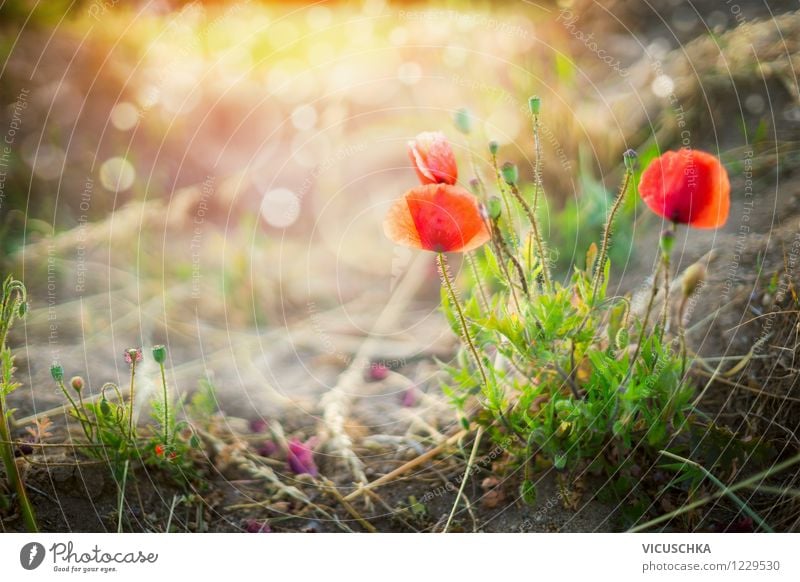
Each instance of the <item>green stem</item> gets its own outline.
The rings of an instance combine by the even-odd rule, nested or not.
[[[660,339],[663,338],[666,331],[666,327],[668,322],[669,308],[670,275],[670,257],[668,253],[662,253],[662,259],[665,273],[664,274],[664,300],[660,323]]]
[[[167,386],[165,374],[165,368],[163,362],[159,363],[163,388],[164,402],[164,446],[168,448],[170,443],[169,436],[169,404]]]
[[[774,533],[773,529],[753,510],[725,484],[704,467],[698,463],[665,450],[661,450],[660,454],[675,460],[680,461],[687,465],[691,465],[700,471],[721,490],[723,494],[733,501],[743,512],[755,521],[762,530],[770,533]]]
[[[543,189],[542,170],[542,154],[540,136],[539,131],[540,123],[538,114],[533,114],[533,121],[534,152],[536,157],[534,164],[534,187],[532,209],[533,215],[536,216],[538,209],[538,201],[540,193]],[[542,261],[544,262],[543,249],[538,233],[535,228],[535,233]],[[532,265],[532,244],[529,240],[528,249],[528,264]]]
[[[712,494],[704,498],[684,505],[672,511],[630,529],[627,533],[634,533],[647,530],[656,525],[667,522],[676,517],[694,510],[710,502],[732,493],[740,489],[748,488],[773,476],[788,468],[800,463],[800,454],[773,466],[763,471],[749,477],[738,483],[726,487],[722,490]]]
[[[79,402],[81,409],[84,413],[85,418],[89,428],[88,433],[85,427],[84,430],[85,433],[91,444],[94,442],[94,425],[86,413],[86,409],[84,401],[82,395],[82,391],[78,391]],[[83,421],[81,424],[83,425]]]
[[[21,478],[14,456],[13,448],[11,444],[10,431],[6,414],[5,405],[5,398],[4,394],[0,393],[0,438],[3,442],[0,446],[0,451],[6,471],[8,481],[13,484],[16,490],[21,513],[25,526],[28,531],[33,533],[38,532],[38,527],[34,511],[27,496],[26,490]]]
[[[508,224],[509,231],[513,233],[513,229],[511,207],[504,184],[497,160],[497,156],[493,153],[492,158],[492,163],[496,179],[498,189],[500,193],[505,207],[506,217]],[[515,245],[516,241],[514,241]]]
[[[129,402],[129,437],[131,441],[135,441],[136,435],[135,435],[134,412],[135,388],[135,379],[136,357],[132,355],[131,360],[131,374],[130,379]]]
[[[483,428],[479,425],[467,464],[467,466],[452,508],[442,533],[446,533],[448,530],[453,519],[459,502],[462,496],[473,467],[483,432]]]
[[[626,169],[623,181],[618,195],[612,207],[607,219],[604,229],[604,233],[600,251],[596,264],[591,297],[593,303],[595,298],[604,274],[606,262],[611,235],[611,230],[614,219],[622,203],[627,192],[629,183],[632,176],[632,172]]]
[[[86,421],[84,420],[83,407],[79,407],[75,401],[70,395],[62,380],[58,380],[57,383],[59,387],[67,398],[75,413],[76,418],[79,422],[84,433],[88,440],[92,442],[91,434],[86,425]]]
[[[437,255],[437,262],[442,279],[448,291],[451,301],[455,308],[460,322],[464,339],[475,361],[481,377],[484,386],[488,391],[488,380],[482,362],[468,328],[467,322],[454,288],[444,254],[440,252]]]
[[[523,208],[531,224],[537,248],[537,252],[542,265],[542,275],[545,287],[548,291],[552,292],[552,288],[549,275],[549,268],[545,256],[543,242],[538,227],[538,222],[534,213],[531,207],[524,199],[516,184],[510,184],[510,188],[513,195]]]
[[[484,290],[480,276],[473,256],[465,253],[465,257],[472,271],[476,286],[478,289],[484,311],[488,311],[489,307],[489,302]]]

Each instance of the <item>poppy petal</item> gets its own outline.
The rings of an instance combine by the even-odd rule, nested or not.
[[[419,249],[423,249],[416,225],[411,215],[408,204],[404,196],[394,202],[390,208],[384,220],[383,225],[384,232],[387,238],[396,243],[401,245]]]
[[[490,238],[476,198],[461,187],[444,184],[431,184],[412,189],[401,199],[407,207],[407,214],[399,211],[396,202],[390,211],[385,228],[388,237],[401,244],[435,252],[466,252],[486,243]],[[408,215],[413,222],[416,236],[409,234]]]
[[[422,132],[413,141],[408,142],[408,150],[410,159],[421,183],[426,184],[443,183],[452,185],[456,183],[458,174],[456,160],[451,146],[445,135],[440,132]]]

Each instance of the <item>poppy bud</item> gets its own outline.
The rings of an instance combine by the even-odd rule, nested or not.
[[[110,412],[111,412],[111,408],[107,400],[108,399],[102,398],[100,402],[100,411],[102,415],[106,417],[109,416]]]
[[[620,328],[617,332],[615,339],[615,342],[617,349],[623,350],[629,345],[630,341],[630,336],[628,330],[625,328]]]
[[[501,214],[502,208],[501,200],[497,197],[491,197],[487,203],[487,208],[489,217],[493,220],[498,220]]]
[[[28,305],[27,302],[23,301],[19,304],[18,311],[18,316],[19,318],[23,318],[26,314],[28,309]]]
[[[83,389],[84,385],[84,381],[82,377],[78,376],[75,376],[70,379],[70,384],[73,389],[77,392],[79,392]]]
[[[673,249],[675,236],[672,230],[667,229],[662,232],[660,240],[660,245],[663,255],[666,256],[670,255]]]
[[[455,112],[454,117],[454,123],[457,129],[464,134],[468,134],[471,132],[472,124],[472,118],[471,114],[469,110],[465,108],[460,108]]]
[[[529,99],[529,107],[532,115],[536,116],[539,115],[541,103],[541,98],[538,96],[531,96]]]
[[[682,290],[684,297],[690,297],[705,280],[706,276],[706,268],[700,263],[695,263],[691,265],[684,271],[682,279]]]
[[[415,139],[408,143],[408,154],[420,181],[423,185],[430,184],[456,184],[458,173],[454,152],[449,142],[442,132],[424,132],[417,135]]]
[[[625,166],[628,171],[633,171],[635,168],[638,156],[636,152],[632,149],[629,149],[624,152],[623,157],[624,162]]]
[[[152,352],[154,360],[159,364],[163,364],[166,360],[167,351],[164,345],[157,345],[152,348]]]
[[[469,182],[470,189],[474,195],[479,196],[481,195],[480,185],[480,181],[476,178],[472,178]]]
[[[518,170],[516,165],[510,162],[505,162],[501,168],[501,173],[506,183],[510,185],[516,185],[519,179]]]
[[[62,381],[64,376],[64,371],[62,366],[58,363],[54,362],[50,368],[51,375],[56,382]]]
[[[495,140],[491,140],[488,145],[490,153],[493,156],[497,154],[499,150],[499,143]]]

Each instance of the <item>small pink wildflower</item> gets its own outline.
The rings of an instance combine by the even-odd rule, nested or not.
[[[268,523],[254,519],[248,519],[244,521],[244,531],[247,533],[271,533],[271,529]]]
[[[368,370],[367,377],[369,380],[376,381],[380,381],[385,380],[388,376],[390,371],[388,367],[381,363],[376,363],[371,364]]]
[[[305,443],[296,438],[292,439],[288,444],[287,462],[290,470],[296,474],[308,474],[315,478],[318,474],[318,470],[314,461],[312,447],[316,445],[317,439],[313,437],[305,442]]]

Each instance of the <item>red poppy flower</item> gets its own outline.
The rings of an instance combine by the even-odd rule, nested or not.
[[[730,204],[730,185],[727,173],[717,157],[703,151],[684,149],[677,152],[667,152],[652,162],[642,174],[639,191],[642,198],[649,208],[669,221],[686,224],[698,228],[717,228],[725,224],[729,214]]]
[[[414,248],[438,252],[465,252],[478,247],[490,240],[490,235],[484,221],[476,198],[461,187],[445,184],[430,184],[411,189],[392,205],[384,221],[384,231],[387,237],[396,243]]]
[[[413,140],[408,143],[409,156],[422,185],[435,183],[456,184],[458,172],[454,154],[449,142],[442,132],[422,132]]]

